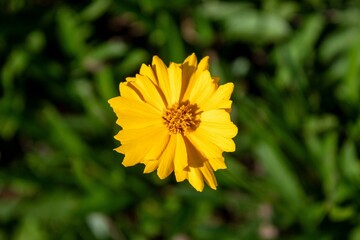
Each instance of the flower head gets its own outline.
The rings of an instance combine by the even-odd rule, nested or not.
[[[141,163],[145,165],[144,173],[149,173],[157,170],[157,175],[162,179],[167,178],[173,171],[178,182],[186,180],[198,191],[202,191],[204,187],[204,180],[211,188],[216,189],[217,182],[213,171],[226,168],[222,153],[235,151],[235,145],[232,139],[237,133],[237,128],[231,121],[229,113],[232,105],[230,97],[234,87],[233,83],[227,83],[223,85],[218,84],[219,79],[211,76],[208,63],[209,58],[205,57],[198,63],[194,53],[179,64],[171,62],[168,68],[159,57],[154,56],[151,65],[142,65],[139,73],[134,77],[128,77],[125,82],[119,83],[120,95],[109,100],[109,103],[118,117],[117,122],[122,128],[115,137],[122,145],[115,150],[125,155],[123,162],[123,166],[131,166]]]

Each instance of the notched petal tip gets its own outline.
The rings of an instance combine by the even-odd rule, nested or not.
[[[196,67],[197,65],[197,58],[195,54],[196,53],[194,53],[190,54],[183,62],[183,65],[186,64],[189,66],[191,66]]]
[[[208,70],[209,68],[209,56],[204,56],[206,57],[203,57],[200,61],[198,65],[197,70],[200,71]]]
[[[118,110],[119,102],[121,98],[120,96],[116,97],[115,97],[108,100],[108,103],[112,109],[115,114],[116,114],[117,118],[116,122],[119,126],[118,122],[120,115]]]
[[[119,101],[117,100],[121,97],[119,96],[115,96],[117,97],[110,98],[107,102],[111,105],[112,105],[117,101]]]
[[[161,64],[161,65],[165,65],[163,61],[158,55],[154,55],[152,59],[152,65]]]
[[[154,171],[158,168],[159,162],[158,160],[149,160],[151,161],[147,161],[145,164],[144,162],[145,166],[143,173],[145,174],[150,173]]]

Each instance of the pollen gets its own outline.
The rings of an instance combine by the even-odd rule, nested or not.
[[[188,103],[187,103],[180,105],[176,103],[170,108],[166,109],[166,110],[163,116],[164,123],[167,127],[169,131],[171,134],[175,134],[179,133],[184,135],[188,132],[193,130],[197,127],[198,123],[195,118],[196,118],[196,113],[195,115],[193,106]]]

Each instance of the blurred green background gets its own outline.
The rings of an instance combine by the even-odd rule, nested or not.
[[[1,0],[0,8],[0,239],[31,240],[56,239],[72,240],[171,239],[177,240],[200,239],[308,239],[313,240],[342,239],[359,240],[360,236],[360,15],[360,1],[322,0],[289,1],[273,0],[256,1],[126,0]],[[217,192],[206,187],[203,193],[196,192],[187,182],[176,183],[173,176],[161,181],[155,174],[142,175],[143,165],[127,168],[121,166],[122,156],[111,150],[120,144],[112,138],[120,128],[115,125],[116,117],[107,103],[108,99],[117,95],[119,82],[137,73],[142,63],[150,64],[152,55],[158,54],[166,63],[170,61],[181,62],[194,51],[199,58],[210,55],[212,75],[221,77],[221,84],[230,81],[234,83],[232,119],[239,128],[236,153],[225,154],[228,169],[216,172],[219,185]]]

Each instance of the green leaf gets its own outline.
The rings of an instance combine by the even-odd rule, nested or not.
[[[181,36],[180,29],[178,23],[174,19],[172,15],[164,11],[159,14],[157,20],[157,30],[160,32],[164,42],[163,48],[161,48],[161,57],[162,55],[166,62],[166,58],[167,59],[173,62],[182,62],[185,58],[185,48],[183,40]]]
[[[52,134],[51,138],[58,146],[62,151],[75,155],[79,156],[87,151],[87,147],[82,140],[79,135],[77,135],[55,108],[49,105],[46,105],[43,110],[42,113],[48,122],[51,129],[51,134]]]
[[[349,206],[345,207],[336,206],[336,207],[331,208],[330,213],[329,213],[331,218],[335,221],[344,221],[352,217],[356,212],[356,211],[353,207]]]
[[[232,16],[237,15],[237,14],[246,12],[251,9],[252,9],[253,5],[252,3],[241,2],[230,2],[212,1],[208,1],[203,3],[203,4],[199,6],[199,11],[202,12],[205,17],[216,20],[223,20]]]
[[[237,15],[231,16],[225,20],[224,25],[224,33],[228,40],[243,40],[255,43],[264,44],[278,41],[284,38],[290,34],[290,29],[287,22],[282,18],[277,15],[269,13],[260,13],[253,10],[249,10]]]
[[[304,194],[296,176],[289,166],[287,165],[285,157],[283,156],[277,148],[265,142],[260,142],[255,149],[255,150],[259,160],[263,166],[265,171],[269,175],[269,179],[277,188],[282,197],[291,204],[290,208],[298,209],[304,202]]]
[[[111,5],[111,1],[109,0],[93,0],[92,3],[87,6],[82,10],[81,15],[83,19],[89,21],[93,21],[105,14],[105,13]]]
[[[128,47],[124,42],[120,41],[108,41],[99,45],[92,50],[86,57],[87,61],[103,61],[108,60],[114,58],[118,58],[124,56],[128,48]]]
[[[340,152],[339,158],[339,163],[340,169],[345,178],[356,185],[360,184],[360,162],[358,158],[355,145],[353,141],[349,140],[347,141],[346,141],[342,148]]]
[[[147,63],[149,56],[147,52],[143,49],[139,48],[132,50],[128,52],[125,59],[121,61],[121,62],[117,68],[119,72],[123,75],[127,76],[128,74],[132,74],[134,75],[139,71],[141,64],[146,63],[144,64],[149,64],[151,63]],[[124,80],[119,80],[115,82],[119,82]]]
[[[38,30],[36,30],[32,32],[27,36],[27,46],[28,50],[34,53],[39,53],[45,46],[46,42],[46,38],[43,32]]]
[[[354,105],[357,105],[360,98],[360,84],[359,80],[360,70],[360,48],[357,40],[355,45],[354,43],[353,46],[349,47],[347,54],[347,65],[345,75],[341,85],[338,89],[337,93],[339,98],[345,101]],[[357,38],[360,40],[360,37]]]
[[[183,35],[188,35],[187,39],[192,42],[194,42],[198,44],[203,47],[205,47],[210,46],[213,42],[215,38],[215,33],[209,20],[203,16],[202,11],[198,10],[200,11],[196,11],[195,16],[195,23],[194,21],[195,26],[191,26],[195,29],[191,29],[190,27],[185,28],[186,34],[184,31]]]
[[[360,239],[360,227],[359,225],[354,228],[352,230],[350,234],[349,240],[356,240]]]
[[[29,56],[25,50],[18,48],[13,50],[12,50],[6,62],[3,66],[1,70],[1,79],[4,90],[8,91],[13,89],[15,82],[14,84],[15,77],[17,77],[21,75],[25,70],[28,64],[29,60]]]
[[[13,94],[7,94],[2,98],[0,100],[0,136],[4,139],[11,139],[15,134],[19,128],[22,119],[21,118],[21,114],[23,113],[25,105],[23,97],[21,94],[11,95]]]
[[[331,203],[335,200],[334,197],[336,193],[336,187],[338,176],[337,166],[336,162],[337,160],[336,155],[337,157],[337,152],[338,134],[333,132],[327,134],[324,138],[322,144],[322,154],[320,159],[319,166],[322,176],[322,182],[324,185],[324,191],[327,196],[328,201]]]
[[[85,54],[86,50],[86,40],[90,32],[90,29],[80,21],[78,15],[71,9],[66,7],[62,7],[57,10],[57,14],[58,34],[59,43],[62,47],[65,52],[70,56],[81,57]]]
[[[359,32],[358,28],[340,28],[339,30],[334,32],[334,33],[329,34],[326,39],[325,38],[319,49],[319,55],[322,62],[328,63],[332,60],[337,56],[339,56],[346,52],[349,47],[349,46],[353,46],[353,45],[359,37],[360,32]]]
[[[118,88],[115,83],[115,82],[119,82],[114,80],[114,76],[112,71],[110,67],[104,67],[99,71],[95,74],[96,86],[97,91],[99,92],[103,100],[108,100],[113,97],[114,97],[119,94],[118,92]]]
[[[39,222],[34,219],[24,219],[18,227],[15,234],[14,239],[15,240],[44,240],[49,239],[49,237],[41,226]]]

